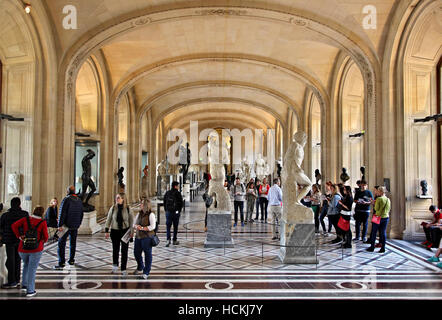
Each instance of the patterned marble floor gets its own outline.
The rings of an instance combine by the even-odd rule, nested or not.
[[[147,281],[131,274],[136,266],[131,243],[128,264],[129,276],[110,275],[112,256],[110,240],[105,240],[103,233],[79,237],[77,247],[76,266],[67,266],[62,272],[52,268],[57,262],[57,248],[55,243],[47,246],[40,262],[40,267],[37,273],[36,289],[39,294],[32,299],[166,299],[170,298],[201,299],[236,299],[240,298],[267,299],[415,299],[442,299],[442,270],[425,260],[433,254],[415,244],[397,240],[389,241],[386,252],[382,254],[365,252],[367,245],[360,242],[355,243],[352,249],[343,249],[338,245],[328,244],[334,237],[317,236],[317,248],[318,264],[283,265],[278,258],[279,247],[276,241],[271,241],[271,226],[257,222],[232,229],[235,248],[204,249],[203,221],[188,223],[200,220],[204,217],[203,203],[198,201],[190,204],[182,216],[179,237],[180,245],[165,248],[164,211],[159,232],[161,244],[153,250],[153,263],[151,275]],[[25,299],[19,290],[0,290],[0,299]]]

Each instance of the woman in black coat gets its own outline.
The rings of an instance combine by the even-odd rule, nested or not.
[[[339,203],[341,209],[340,213],[342,218],[347,221],[350,222],[352,209],[353,199],[351,188],[350,186],[342,186],[342,187],[341,191],[343,195],[343,198]],[[351,229],[349,226],[348,230],[341,230],[343,237],[344,244],[344,248],[350,248],[352,247],[351,243],[352,235]]]

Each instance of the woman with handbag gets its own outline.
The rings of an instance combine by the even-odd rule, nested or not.
[[[48,239],[48,234],[46,220],[43,219],[44,212],[44,208],[38,205],[34,210],[32,215],[22,218],[11,225],[11,228],[17,238],[21,239],[19,246],[18,251],[23,263],[23,275],[22,279],[21,290],[26,291],[26,297],[32,297],[36,295],[35,286],[35,282],[36,272],[42,255],[44,244]]]
[[[116,273],[118,269],[120,246],[121,244],[121,272],[123,276],[127,276],[127,270],[128,252],[129,242],[122,241],[123,236],[128,232],[130,232],[130,238],[133,238],[133,216],[128,206],[127,206],[124,194],[118,193],[116,196],[115,204],[110,208],[105,225],[105,238],[107,239],[111,238],[113,250],[113,259],[112,274]]]
[[[151,203],[149,199],[145,198],[141,200],[141,209],[135,220],[134,227],[136,231],[134,250],[134,255],[137,262],[137,268],[134,273],[135,274],[143,273],[142,278],[146,280],[150,274],[152,262],[152,246],[158,244],[153,242],[156,236],[155,232],[156,226],[156,218],[151,209]],[[144,263],[142,257],[144,251],[145,258]]]
[[[331,198],[329,201],[329,203],[327,215],[329,220],[332,224],[336,231],[336,238],[332,241],[329,243],[333,244],[337,244],[342,242],[342,238],[341,231],[338,227],[337,225],[340,217],[340,210],[339,201],[343,199],[338,189],[338,185],[333,184],[331,185],[330,186],[331,194]]]
[[[343,239],[345,243],[343,248],[352,248],[352,234],[350,226],[351,215],[352,209],[353,200],[351,188],[350,186],[342,186],[341,191],[343,195],[343,199],[338,202],[341,208],[340,217],[340,221],[338,222],[338,226],[342,231],[343,235]]]
[[[256,201],[257,198],[256,189],[252,178],[246,188],[246,192],[247,210],[245,222],[247,223],[248,222],[252,223],[255,221],[251,218],[253,217],[254,208]]]
[[[375,212],[372,219],[372,229],[370,238],[371,242],[371,246],[365,250],[372,252],[374,251],[377,231],[380,230],[380,238],[381,248],[379,254],[385,252],[386,236],[386,231],[389,219],[389,214],[391,206],[390,200],[385,196],[386,190],[386,186],[381,186],[377,189],[378,197],[376,200],[374,208]]]

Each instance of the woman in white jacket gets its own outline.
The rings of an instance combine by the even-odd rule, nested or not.
[[[128,256],[128,252],[129,242],[123,241],[123,236],[128,232],[130,232],[130,240],[133,236],[133,216],[128,206],[127,206],[124,194],[118,193],[116,196],[115,204],[110,208],[105,225],[105,238],[107,239],[111,238],[113,250],[113,260],[112,273],[116,273],[118,269],[119,255],[121,245],[121,271],[123,276],[127,276],[127,269],[126,271]]]

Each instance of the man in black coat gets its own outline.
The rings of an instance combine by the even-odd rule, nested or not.
[[[164,206],[166,214],[167,240],[166,247],[169,247],[171,242],[171,236],[170,231],[173,223],[173,244],[178,246],[179,242],[177,239],[178,227],[180,215],[183,205],[183,199],[181,194],[178,189],[179,183],[175,180],[172,184],[172,189],[166,192],[164,199]]]
[[[83,219],[83,205],[82,201],[75,193],[75,186],[72,185],[68,188],[66,197],[62,201],[60,205],[58,221],[58,231],[62,232],[67,226],[68,230],[58,241],[58,264],[53,268],[58,269],[65,267],[65,250],[67,237],[70,236],[70,258],[68,262],[70,265],[74,265],[75,260],[76,242],[78,231]]]
[[[11,198],[11,208],[1,216],[0,223],[0,232],[2,241],[6,246],[6,255],[7,253],[6,267],[8,271],[8,282],[2,286],[6,289],[18,287],[20,282],[21,268],[21,259],[18,252],[18,248],[20,240],[16,237],[11,228],[11,225],[24,217],[29,216],[28,212],[21,209],[21,200],[17,197]]]

